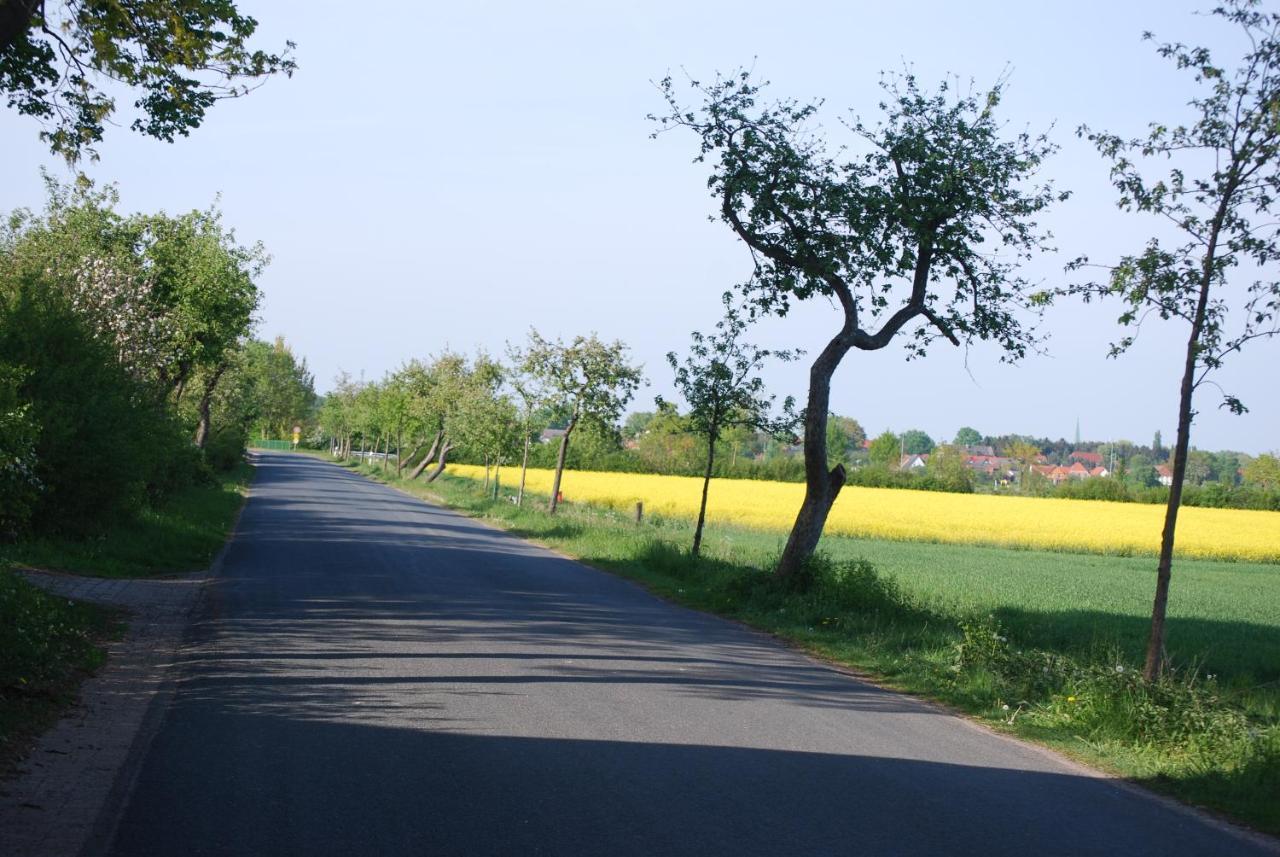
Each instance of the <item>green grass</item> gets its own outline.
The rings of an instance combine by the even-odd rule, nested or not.
[[[218,475],[215,484],[190,486],[177,492],[160,508],[145,510],[132,519],[118,524],[99,534],[85,538],[32,537],[0,548],[0,561],[15,565],[105,577],[142,577],[185,572],[206,568],[225,542],[238,511],[243,503],[245,489],[252,477],[252,467],[242,462],[232,471]]]
[[[828,558],[807,591],[781,589],[766,571],[782,546],[778,534],[720,528],[708,530],[699,562],[687,556],[693,528],[687,521],[651,520],[639,525],[611,511],[567,505],[553,518],[542,511],[541,498],[530,497],[525,508],[485,500],[474,481],[445,477],[430,486],[387,481],[642,583],[665,598],[752,624],[825,657],[868,673],[886,685],[942,701],[997,729],[1035,740],[1138,783],[1229,815],[1267,832],[1280,833],[1280,619],[1280,566],[1181,560],[1174,568],[1169,630],[1173,676],[1150,686],[1134,675],[1143,652],[1154,581],[1151,559],[827,537],[820,548]]]
[[[98,643],[119,630],[114,612],[50,595],[26,583],[14,572],[0,568],[0,773],[8,769],[34,737],[48,727],[74,698],[79,682],[102,663],[104,655]]]

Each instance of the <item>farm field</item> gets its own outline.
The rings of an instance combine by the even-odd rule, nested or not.
[[[896,541],[914,541],[1139,556],[1156,554],[1165,507],[1146,504],[932,492],[845,486],[833,508],[826,529],[827,534]],[[1280,563],[1280,512],[1185,507],[1180,511],[1177,550],[1180,557]],[[648,515],[684,518],[696,517],[702,480],[692,477],[566,470],[561,486],[565,499],[627,511],[641,500]],[[711,523],[782,532],[788,531],[802,499],[802,484],[727,479],[712,481],[707,516]],[[528,491],[549,493],[553,471],[529,470]],[[473,479],[484,477],[482,466],[450,464],[449,473]],[[507,482],[512,484],[518,471],[511,467],[503,472]]]

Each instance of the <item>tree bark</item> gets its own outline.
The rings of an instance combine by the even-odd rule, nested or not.
[[[1179,399],[1177,436],[1171,461],[1172,476],[1161,540],[1151,626],[1144,667],[1144,677],[1149,681],[1157,680],[1165,665],[1165,624],[1177,519],[1180,506],[1188,456],[1190,428],[1193,419],[1192,400],[1196,385],[1195,374],[1211,285],[1219,222],[1214,225],[1205,259],[1196,310],[1188,340]]]
[[[438,462],[426,479],[427,483],[434,482],[441,474],[445,470],[447,455],[454,447],[446,440],[440,450]]]
[[[571,434],[576,424],[577,417],[575,416],[568,425],[564,434],[561,439],[551,493],[548,503],[548,514],[555,514],[557,507],[562,476]]]
[[[525,488],[530,444],[530,440],[527,432],[524,441],[524,446],[519,487],[517,493],[516,506],[522,506],[524,492]]]
[[[210,413],[212,396],[229,365],[224,362],[219,364],[217,368],[206,382],[198,406],[198,421],[194,441],[197,448],[204,449],[210,432]]]
[[[41,9],[43,0],[6,0],[0,3],[0,53],[5,53],[26,33],[31,29]]]
[[[401,477],[403,471],[402,444],[402,433],[398,430],[396,438],[397,461],[396,474],[397,478]]]
[[[714,460],[715,442],[714,437],[715,433],[714,429],[708,436],[708,452],[701,497],[700,509],[696,525],[691,555],[696,558],[699,554],[705,520],[706,509],[708,500],[709,484],[711,480]]]
[[[828,343],[811,367],[805,419],[804,448],[806,487],[804,499],[776,569],[778,577],[789,578],[798,573],[817,548],[831,507],[843,486],[847,474],[842,464],[827,470],[826,434],[829,410],[830,381],[840,362],[853,345],[847,335],[849,324],[846,328]]]
[[[444,437],[444,430],[439,430],[436,434],[432,443],[426,455],[414,468],[411,472],[409,477],[410,481],[416,480],[431,463],[435,460],[436,454]]]

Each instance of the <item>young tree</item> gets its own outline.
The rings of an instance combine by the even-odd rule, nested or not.
[[[786,362],[797,358],[796,352],[764,350],[742,340],[748,323],[734,304],[732,292],[722,295],[726,314],[716,325],[717,332],[709,335],[694,331],[689,352],[682,366],[675,352],[668,352],[667,359],[675,374],[674,385],[691,408],[686,418],[691,428],[706,440],[707,450],[700,505],[691,552],[695,557],[700,553],[709,489],[717,445],[725,429],[732,426],[742,426],[775,435],[790,435],[797,423],[792,397],[785,398],[780,417],[771,416],[775,397],[765,395],[763,379],[757,374],[770,357]]]
[[[671,112],[659,119],[660,129],[677,126],[691,129],[701,140],[698,162],[714,158],[708,185],[722,218],[751,251],[756,273],[746,290],[759,311],[785,314],[793,301],[824,297],[839,305],[842,325],[811,364],[805,419],[805,496],[776,571],[781,576],[794,575],[815,551],[831,507],[846,480],[843,466],[827,469],[826,434],[831,378],[848,351],[883,349],[912,323],[921,323],[906,347],[918,357],[938,335],[957,345],[977,339],[998,341],[1009,360],[1022,356],[1034,339],[1016,312],[1034,301],[1028,283],[1014,273],[1014,264],[1044,245],[1033,218],[1057,197],[1049,187],[1025,187],[1052,148],[1045,138],[1021,134],[1005,141],[994,113],[1002,94],[1003,82],[984,93],[953,94],[945,82],[935,94],[921,90],[912,74],[886,81],[885,121],[871,128],[855,117],[849,125],[861,152],[830,155],[810,129],[817,107],[790,101],[758,105],[759,90],[745,71],[703,87],[694,82],[704,101],[695,111],[680,106],[670,79],[661,82]]]
[[[927,454],[932,453],[935,447],[934,441],[926,432],[916,429],[911,429],[906,431],[901,435],[902,451],[907,454]]]
[[[594,334],[576,337],[567,345],[560,340],[547,340],[531,328],[527,347],[514,353],[522,374],[535,379],[545,392],[547,404],[552,408],[564,410],[569,416],[565,431],[561,438],[548,508],[552,515],[556,511],[562,475],[572,432],[584,420],[601,428],[610,427],[620,419],[623,410],[642,381],[641,369],[628,363],[628,348],[621,342],[605,343]]]
[[[543,420],[539,418],[544,412],[542,407],[545,396],[539,385],[538,378],[529,373],[526,368],[522,366],[519,351],[508,344],[507,354],[511,364],[508,370],[507,382],[516,395],[521,425],[522,441],[522,454],[520,479],[516,497],[516,506],[522,506],[526,483],[530,449],[535,433],[539,433],[544,426]]]
[[[1201,90],[1190,103],[1194,120],[1188,125],[1151,124],[1147,137],[1137,140],[1080,128],[1109,162],[1121,209],[1159,215],[1171,229],[1171,239],[1152,238],[1141,252],[1120,259],[1105,282],[1080,284],[1069,289],[1087,299],[1117,297],[1126,305],[1118,321],[1130,331],[1111,347],[1111,356],[1123,354],[1135,341],[1136,329],[1151,313],[1187,324],[1188,336],[1181,368],[1175,442],[1172,451],[1172,480],[1161,539],[1155,596],[1144,673],[1154,681],[1165,663],[1165,621],[1177,522],[1187,470],[1194,395],[1226,358],[1255,340],[1276,336],[1280,281],[1270,278],[1268,268],[1280,260],[1280,242],[1271,213],[1280,190],[1280,34],[1280,14],[1259,11],[1254,0],[1230,0],[1212,13],[1237,27],[1249,47],[1235,70],[1215,64],[1208,49],[1173,43],[1158,46],[1158,52],[1192,74]],[[1172,163],[1167,173],[1153,180],[1144,174],[1137,161],[1144,158]],[[1223,406],[1240,415],[1247,410],[1238,397],[1224,393]],[[1232,273],[1243,265],[1252,267],[1253,280]],[[1088,262],[1080,258],[1069,267],[1078,270]]]
[[[252,49],[247,45],[258,25],[254,18],[239,14],[232,0],[6,0],[0,7],[0,92],[20,114],[35,116],[46,128],[39,136],[71,164],[86,154],[97,157],[93,149],[115,109],[115,99],[96,86],[102,78],[141,90],[135,105],[141,112],[131,125],[133,130],[168,142],[200,125],[208,108],[218,101],[245,95],[275,73],[291,76],[296,67],[291,57],[292,41],[278,55]]]
[[[896,468],[900,460],[901,450],[901,442],[899,437],[891,431],[887,430],[871,441],[868,451],[870,463],[875,466],[887,469]]]

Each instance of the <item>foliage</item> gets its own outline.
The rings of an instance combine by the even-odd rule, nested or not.
[[[903,452],[911,455],[932,453],[935,447],[933,439],[924,431],[916,429],[911,429],[902,433],[900,440]]]
[[[287,439],[291,436],[292,426],[309,420],[316,402],[313,377],[307,367],[305,358],[300,359],[295,356],[283,337],[277,337],[272,344],[253,339],[244,348],[244,379],[253,428],[259,437],[271,439]]]
[[[682,364],[674,351],[667,354],[667,361],[675,372],[674,385],[690,407],[686,420],[691,430],[705,440],[707,453],[702,502],[691,551],[696,555],[699,551],[708,485],[713,473],[716,446],[725,430],[736,426],[763,432],[769,435],[790,437],[797,422],[792,397],[787,398],[778,417],[772,415],[775,396],[765,396],[763,379],[757,374],[770,357],[786,362],[797,358],[794,352],[762,349],[741,339],[748,322],[734,305],[732,292],[723,294],[724,316],[716,325],[717,332],[709,335],[693,332],[689,353]]]
[[[868,451],[870,464],[883,468],[896,468],[899,461],[902,449],[900,438],[891,431],[887,430],[871,441]]]
[[[520,374],[538,386],[547,408],[567,413],[567,420],[556,467],[556,481],[558,485],[573,431],[580,422],[598,429],[611,431],[642,381],[640,368],[629,363],[628,348],[621,342],[605,343],[594,334],[576,337],[567,345],[560,340],[548,340],[531,328],[526,348],[513,350],[512,357]],[[551,490],[548,510],[554,513],[558,500],[558,491]]]
[[[41,483],[37,474],[36,442],[39,435],[39,425],[32,416],[30,405],[22,401],[20,391],[26,371],[0,362],[0,540],[11,538],[24,530],[38,501]]]
[[[958,430],[953,442],[957,445],[964,446],[972,446],[982,444],[983,437],[980,432],[971,427],[965,426]]]
[[[40,137],[70,163],[86,154],[96,158],[95,148],[115,110],[115,98],[97,86],[103,79],[135,89],[139,114],[130,125],[134,131],[168,142],[200,125],[208,109],[217,101],[245,95],[273,73],[291,76],[296,67],[290,41],[279,55],[248,47],[258,23],[254,18],[240,14],[232,0],[65,0],[59,3],[34,0],[10,0],[0,17],[0,90],[19,113],[36,117],[45,126]]]
[[[1243,479],[1248,484],[1269,491],[1280,491],[1280,459],[1277,455],[1264,453],[1256,457],[1243,467]]]
[[[966,453],[958,447],[953,445],[944,445],[932,451],[925,470],[940,484],[950,486],[948,490],[963,492],[973,491],[972,472],[966,463]]]

